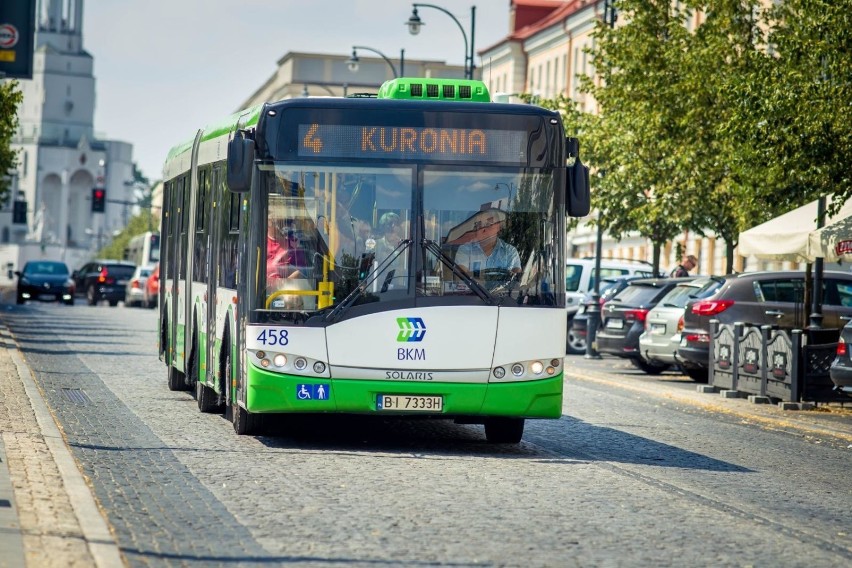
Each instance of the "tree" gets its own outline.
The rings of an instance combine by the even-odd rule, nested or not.
[[[834,194],[833,210],[852,196],[852,176],[848,165],[852,157],[852,48],[849,32],[852,27],[852,0],[784,0],[769,11],[766,24],[769,31],[767,47],[748,76],[739,84],[732,85],[732,93],[740,102],[727,125],[732,135],[748,142],[749,150],[741,156],[745,166],[741,174],[759,177],[765,197],[784,202],[788,209],[824,195]]]
[[[600,221],[609,233],[617,238],[634,231],[653,242],[653,270],[659,270],[661,246],[679,233],[683,223],[681,192],[684,180],[677,160],[679,145],[682,141],[684,106],[677,90],[682,81],[679,61],[682,56],[687,32],[682,25],[682,11],[667,0],[620,0],[617,6],[626,24],[614,28],[599,22],[594,34],[594,45],[589,51],[598,77],[583,77],[582,91],[592,94],[599,106],[599,117],[584,121],[593,128],[585,129],[589,162],[597,168],[598,176],[593,204],[599,211]]]
[[[5,202],[9,199],[10,185],[10,179],[4,174],[17,167],[17,150],[11,149],[11,141],[19,125],[18,109],[23,99],[23,94],[18,88],[18,81],[5,81],[0,84],[0,202]]]

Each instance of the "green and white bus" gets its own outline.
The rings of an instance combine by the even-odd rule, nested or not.
[[[559,114],[535,106],[491,103],[486,86],[481,81],[402,78],[384,83],[377,97],[305,98],[262,104],[198,131],[194,138],[172,148],[164,167],[164,196],[161,234],[160,357],[167,364],[169,389],[194,391],[201,412],[225,412],[239,435],[256,432],[265,413],[334,413],[429,416],[483,424],[489,442],[518,443],[527,418],[561,417],[566,326],[564,269],[566,217],[589,214],[588,169],[579,161],[578,140],[566,137]]]

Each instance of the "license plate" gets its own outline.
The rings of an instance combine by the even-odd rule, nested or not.
[[[435,412],[441,412],[443,407],[443,400],[442,396],[434,395],[389,395],[379,394],[377,397],[377,410],[382,411],[394,411]]]
[[[128,280],[124,279],[126,280],[119,280],[117,281],[117,285],[121,286],[125,286],[127,284]]]
[[[664,324],[652,324],[651,329],[652,335],[656,335],[660,336],[665,335],[666,331],[666,325]]]
[[[609,318],[606,323],[606,327],[610,329],[623,329],[624,325],[624,321],[621,319],[617,319]]]
[[[39,300],[43,301],[56,300],[57,298],[55,295],[51,294],[43,294],[39,295]]]

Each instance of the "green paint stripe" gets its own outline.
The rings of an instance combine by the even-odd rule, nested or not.
[[[562,375],[537,381],[497,384],[442,383],[434,382],[408,382],[344,379],[321,379],[268,372],[250,365],[247,371],[248,394],[247,399],[249,412],[301,413],[305,412],[376,413],[376,394],[423,394],[444,396],[444,413],[450,415],[503,416],[517,416],[547,418],[559,418],[562,411]],[[298,384],[329,384],[331,396],[328,400],[298,400],[296,396]]]

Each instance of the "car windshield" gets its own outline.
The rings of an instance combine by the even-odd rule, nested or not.
[[[25,267],[23,273],[27,275],[35,275],[37,274],[46,275],[66,276],[70,273],[67,267],[64,263],[56,262],[34,262],[32,263],[28,263]]]

